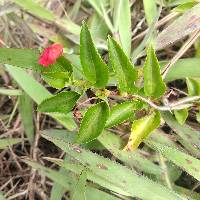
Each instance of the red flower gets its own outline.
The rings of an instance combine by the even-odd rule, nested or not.
[[[45,48],[39,59],[39,64],[44,65],[42,66],[47,67],[51,64],[55,63],[57,58],[59,58],[63,53],[63,46],[59,44],[54,44],[50,46],[46,48]]]

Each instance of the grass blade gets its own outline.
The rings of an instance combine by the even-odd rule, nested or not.
[[[86,200],[86,192],[87,176],[87,170],[83,170],[85,171],[82,171],[76,184],[74,188],[74,193],[73,191],[72,198],[70,199],[75,200]]]
[[[178,135],[178,139],[185,148],[194,155],[198,157],[200,157],[199,153],[200,147],[200,143],[199,136],[200,136],[199,132],[193,129],[187,125],[180,125],[176,120],[170,113],[165,112],[161,114],[164,120],[172,129]]]
[[[171,199],[176,200],[186,200],[186,198],[181,196],[170,190],[144,177],[138,175],[134,172],[125,167],[110,160],[104,158],[98,155],[83,149],[77,146],[68,143],[43,134],[42,136],[52,142],[66,152],[71,156],[77,160],[83,165],[87,166],[88,170],[88,179],[98,183],[107,188],[123,195],[126,195],[134,197],[138,197],[145,200],[167,200]],[[76,165],[70,166],[66,163],[68,166],[68,170],[75,170]],[[60,164],[62,165],[62,160]]]
[[[25,132],[31,144],[33,142],[34,138],[34,130],[33,111],[33,103],[30,97],[25,93],[21,96],[20,95],[19,105],[19,109],[22,123],[24,127]]]
[[[76,176],[72,176],[69,169],[68,171],[67,169],[67,173],[63,174],[60,173],[51,169],[44,167],[41,165],[33,161],[28,160],[24,161],[29,165],[33,167],[35,169],[41,174],[48,177],[49,178],[60,185],[68,191],[71,192],[73,188],[75,183],[77,180]],[[86,199],[91,199],[100,200],[104,199],[105,200],[119,200],[118,198],[112,195],[99,190],[88,185],[86,187]],[[85,168],[77,164],[75,165],[69,164],[69,166],[73,167],[74,171],[75,169],[76,174],[80,174],[81,171]],[[92,198],[93,196],[97,198]],[[66,168],[65,171],[66,173]]]
[[[0,139],[0,149],[5,149],[7,147],[18,143],[21,142],[22,139],[18,138],[7,138],[5,139]]]
[[[174,149],[170,147],[165,146],[158,143],[148,142],[155,150],[159,152],[165,157],[169,160],[171,161],[178,166],[191,175],[195,178],[200,181],[200,160],[197,159],[176,149]]]
[[[173,65],[168,72],[166,76],[165,81],[169,82],[178,79],[185,79],[187,77],[191,78],[194,77],[200,77],[200,69],[199,67],[200,63],[200,59],[198,58],[190,58],[186,59],[181,59],[176,62],[177,63]]]
[[[123,49],[127,56],[130,56],[131,48],[131,35],[132,37],[131,28],[131,17],[130,4],[129,0],[117,0],[119,1],[115,1],[115,11],[113,16],[113,20],[115,25],[115,34],[119,33],[119,39],[121,43]]]
[[[0,88],[0,94],[3,95],[14,96],[18,96],[22,95],[22,91],[21,90],[9,89],[4,88]]]
[[[151,174],[160,175],[162,172],[161,168],[157,165],[156,165],[145,157],[141,154],[143,153],[139,151],[129,152],[121,150],[123,148],[124,144],[120,137],[113,133],[108,131],[104,131],[98,138],[99,141],[104,145],[107,150],[111,152],[113,156],[124,162],[125,165],[130,167],[132,168],[136,168],[138,172],[139,171],[149,174]]]
[[[143,0],[143,2],[145,13],[146,18],[148,25],[148,26],[152,25],[152,24],[154,20],[157,15],[157,10],[156,1],[154,0]]]
[[[162,49],[167,46],[174,43],[179,40],[192,33],[200,28],[200,3],[195,6],[187,11],[181,16],[177,19],[159,34],[156,40],[156,50]]]
[[[21,0],[15,0],[13,1],[24,9],[33,14],[41,18],[42,19],[44,19],[50,21],[54,21],[55,19],[54,14],[50,12],[50,11],[39,5],[36,1],[28,0],[25,1]]]

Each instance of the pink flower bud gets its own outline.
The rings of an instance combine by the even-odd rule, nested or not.
[[[43,67],[47,67],[52,64],[56,62],[56,59],[60,57],[63,53],[63,46],[59,44],[54,44],[50,46],[46,48],[45,48],[41,55],[39,59],[39,64],[45,66]]]

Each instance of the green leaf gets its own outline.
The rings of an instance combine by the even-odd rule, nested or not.
[[[200,113],[199,111],[196,115],[196,119],[200,124]]]
[[[73,71],[73,67],[71,63],[68,59],[63,56],[62,56],[57,59],[55,64],[53,64],[57,66],[57,68],[61,68],[62,70],[59,71],[61,72],[68,72],[70,76]],[[65,76],[65,74],[62,76],[61,77],[65,78],[69,78]]]
[[[53,143],[64,151],[73,158],[79,162],[82,166],[82,168],[77,164],[71,165],[59,159],[47,159],[52,161],[54,160],[56,164],[65,168],[66,169],[78,174],[87,166],[88,171],[87,176],[88,180],[112,191],[119,194],[131,197],[137,197],[144,200],[167,200],[171,199],[176,200],[185,200],[188,199],[163,186],[147,178],[137,174],[134,170],[131,170],[120,164],[105,158],[95,153],[86,150],[77,146],[68,143],[62,140],[58,140],[53,137],[48,136],[43,134],[42,136]]]
[[[42,78],[51,86],[58,89],[63,88],[65,86],[66,82],[68,82],[73,70],[73,67],[71,63],[65,57],[61,56],[56,61],[56,63],[48,67],[49,69],[54,68],[53,71],[43,71],[42,74]]]
[[[200,40],[198,39],[197,39],[194,44],[195,50],[195,56],[196,58],[200,58]]]
[[[200,148],[199,131],[194,130],[194,129],[189,126],[185,124],[186,125],[180,125],[176,120],[171,114],[167,112],[163,112],[162,115],[162,117],[167,124],[173,129],[176,134],[175,135],[180,143],[186,148],[189,152],[197,157],[200,157],[199,152]]]
[[[87,176],[87,170],[86,170],[82,171],[82,172],[79,177],[79,181],[78,179],[77,183],[74,188],[74,193],[73,191],[72,198],[70,199],[75,200],[86,200],[86,192]]]
[[[150,146],[159,152],[165,157],[181,168],[189,174],[193,176],[195,178],[200,181],[200,172],[199,174],[200,168],[200,160],[197,159],[176,149],[174,149],[170,147],[165,146],[158,143],[149,142]]]
[[[43,80],[49,84],[47,85],[49,85],[54,88],[59,89],[66,87],[65,86],[66,80],[64,79],[54,78],[48,75],[42,75]]]
[[[69,80],[69,78],[71,74],[68,72],[48,72],[46,73],[42,73],[42,78],[52,87],[59,89],[65,87],[65,85]]]
[[[119,45],[115,40],[110,37],[108,39],[109,54],[109,58],[111,62],[112,66],[113,69],[116,75],[118,82],[120,91],[123,92],[135,93],[137,90],[136,85],[135,87],[135,82],[137,78],[137,73],[130,61],[128,57],[125,54]]]
[[[188,94],[191,96],[196,96],[200,95],[200,79],[196,78],[186,78],[186,81],[188,90]]]
[[[157,98],[161,97],[164,93],[166,89],[166,87],[162,79],[160,71],[160,67],[154,50],[152,46],[149,46],[147,50],[147,57],[144,66],[144,90],[146,95],[149,96]]]
[[[156,111],[151,114],[133,122],[131,130],[131,135],[130,135],[128,143],[126,147],[125,148],[126,150],[131,151],[137,149],[140,144],[144,139],[148,137],[150,133],[160,125],[160,113]]]
[[[97,87],[100,88],[104,87],[107,85],[108,79],[109,74],[107,65],[104,62],[96,49],[90,33],[87,26],[85,22],[84,22],[82,26],[80,38],[80,57],[81,63],[83,70],[84,74],[88,81],[89,81]]]
[[[65,91],[67,92],[62,92],[51,97],[45,100],[38,106],[38,110],[41,112],[52,113],[61,113],[65,114],[71,111],[72,109],[75,105],[80,96],[81,95],[73,91]]]
[[[157,15],[157,10],[156,1],[154,0],[143,0],[144,7],[146,19],[149,27],[153,22],[154,20]]]
[[[0,149],[4,149],[9,146],[16,144],[22,141],[22,139],[18,138],[7,138],[5,139],[0,139]]]
[[[108,119],[106,123],[106,126],[107,128],[115,126],[118,124],[119,124],[128,119],[133,113],[133,112],[136,108],[137,107],[136,102],[132,101],[133,102],[129,101],[130,102],[126,101],[128,102],[124,102],[120,104],[118,104],[111,109],[109,118]]]
[[[181,110],[176,110],[174,111],[175,117],[177,120],[179,124],[183,125],[185,122],[188,116],[188,110],[187,109],[183,109]]]
[[[131,17],[130,4],[129,0],[118,0],[113,2],[115,3],[114,8],[113,21],[114,23],[115,33],[118,37],[118,32],[119,34],[119,39],[124,51],[127,55],[128,56],[130,56],[131,48],[131,39],[132,35],[131,30]]]
[[[191,2],[198,2],[198,0],[168,0],[168,6],[174,7],[175,6],[180,5]]]
[[[183,4],[181,4],[173,9],[173,12],[176,12],[183,13],[189,9],[190,9],[198,3],[199,2],[193,1],[189,2],[187,2]]]
[[[82,120],[80,127],[79,132],[77,136],[76,141],[78,143],[87,143],[95,139],[100,135],[104,128],[109,115],[109,108],[106,102],[102,102],[100,103],[99,103],[90,107],[85,114]]]

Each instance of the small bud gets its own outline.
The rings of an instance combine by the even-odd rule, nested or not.
[[[63,46],[59,44],[54,44],[50,46],[46,48],[45,48],[41,55],[39,59],[39,64],[45,66],[43,67],[48,67],[49,65],[54,64],[59,57],[63,54]]]

